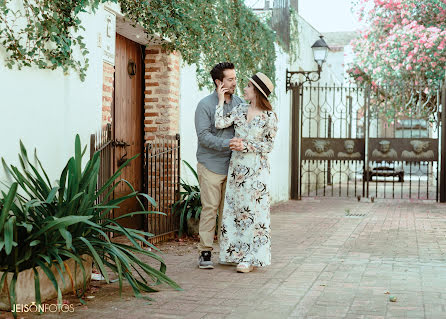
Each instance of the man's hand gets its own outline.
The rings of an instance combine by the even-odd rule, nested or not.
[[[219,103],[219,105],[223,105],[225,100],[225,93],[226,93],[230,90],[228,89],[223,87],[224,83],[222,81],[222,83],[218,85],[217,90],[218,97]]]
[[[232,151],[242,151],[244,147],[243,142],[244,141],[240,138],[237,138],[235,137],[230,140],[229,146]]]

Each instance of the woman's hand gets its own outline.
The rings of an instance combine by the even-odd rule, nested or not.
[[[222,83],[218,85],[217,90],[218,98],[219,102],[218,105],[221,106],[224,104],[225,98],[225,93],[228,92],[228,89],[223,87],[224,83]]]
[[[243,142],[244,141],[240,138],[237,138],[235,137],[230,140],[230,145],[229,145],[231,150],[234,151],[242,151],[244,147]]]

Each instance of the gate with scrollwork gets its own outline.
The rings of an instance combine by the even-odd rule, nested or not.
[[[323,196],[414,199],[439,200],[440,155],[439,150],[441,95],[442,90],[438,88],[414,87],[410,88],[370,87],[365,88],[321,85],[317,84],[292,87],[293,101],[292,198]]]

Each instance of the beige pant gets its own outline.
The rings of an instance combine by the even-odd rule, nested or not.
[[[219,212],[218,225],[218,234],[217,238],[220,238],[221,220],[222,220],[221,215],[223,211],[225,190],[226,186],[227,175],[223,175],[215,173],[209,170],[202,164],[198,162],[197,169],[201,194],[202,211],[201,211],[199,227],[200,242],[198,246],[199,251],[212,251],[212,248],[216,226],[217,212]]]

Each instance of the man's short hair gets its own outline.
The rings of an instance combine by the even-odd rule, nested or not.
[[[234,64],[230,62],[223,62],[216,64],[210,72],[210,74],[212,78],[214,84],[216,85],[215,80],[218,79],[221,81],[223,81],[224,75],[223,71],[227,70],[228,69],[235,69]]]

